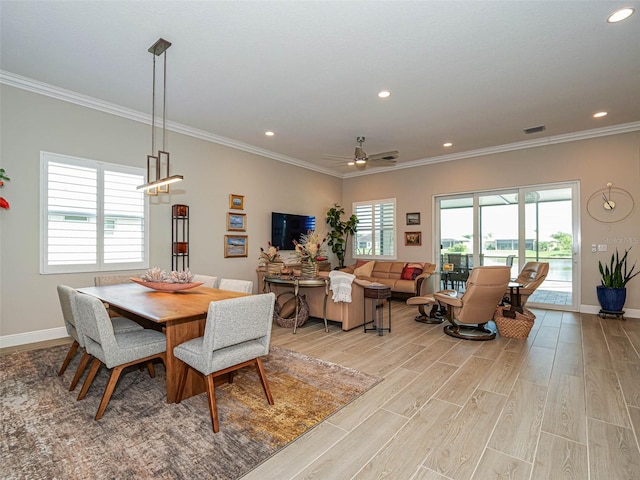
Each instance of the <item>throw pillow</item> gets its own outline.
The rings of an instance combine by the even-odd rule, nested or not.
[[[370,261],[359,267],[354,270],[354,275],[357,277],[370,277],[372,272],[375,265],[375,261]]]
[[[401,275],[401,279],[406,280],[412,280],[413,270],[414,272],[414,267],[404,266]]]
[[[366,264],[370,262],[369,261],[363,260],[357,260],[355,264],[354,269],[357,268],[361,267]]]
[[[423,268],[423,264],[421,263],[408,263],[407,266],[410,267],[422,269]]]
[[[296,298],[292,297],[283,304],[281,308],[279,313],[280,317],[288,319],[295,315],[296,303]]]
[[[423,269],[420,267],[415,267],[407,265],[403,269],[401,275],[401,279],[408,280],[415,280],[421,273],[422,275]],[[415,265],[417,264],[412,264]]]

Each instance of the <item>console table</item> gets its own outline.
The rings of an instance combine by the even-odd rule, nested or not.
[[[323,307],[323,315],[325,330],[328,334],[328,326],[326,314],[326,307],[329,294],[330,281],[329,277],[315,277],[311,278],[296,276],[273,275],[275,276],[264,275],[264,288],[270,292],[272,285],[283,285],[293,287],[293,293],[297,299],[299,296],[299,290],[301,287],[306,288],[321,287],[325,287],[325,292]],[[296,320],[293,325],[293,332],[295,335],[297,327],[299,310],[299,302],[296,300],[296,309],[295,314]]]

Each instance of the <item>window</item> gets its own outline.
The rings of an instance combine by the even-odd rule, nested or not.
[[[41,274],[148,268],[147,215],[148,202],[143,192],[137,190],[136,186],[145,182],[145,169],[129,167],[45,152],[41,152]]]
[[[354,257],[363,258],[395,259],[396,252],[395,245],[396,232],[395,227],[395,199],[385,199],[366,202],[353,202],[353,210],[359,221],[354,239]]]

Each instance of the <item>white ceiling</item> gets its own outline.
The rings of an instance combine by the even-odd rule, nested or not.
[[[366,136],[364,148],[369,154],[399,149],[398,168],[455,158],[477,151],[498,151],[513,143],[525,145],[640,127],[640,1],[625,1],[302,1],[1,1],[1,66],[3,83],[27,85],[43,81],[46,91],[68,90],[99,106],[113,105],[150,115],[152,56],[147,50],[160,36],[174,43],[168,51],[167,117],[172,128],[341,176],[360,174],[343,162],[323,158],[323,154],[352,155],[357,135]],[[607,24],[606,16],[621,6],[634,6],[637,13],[620,24]],[[524,135],[523,128],[546,125],[543,133]],[[591,114],[606,109],[610,115],[596,121]],[[376,96],[384,88],[393,94],[385,100]],[[441,146],[446,140],[455,144],[447,150]],[[273,129],[275,137],[263,135]]]

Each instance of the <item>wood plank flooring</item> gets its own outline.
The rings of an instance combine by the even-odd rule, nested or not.
[[[401,301],[392,301],[392,332],[381,335],[356,329],[345,333],[334,323],[327,334],[320,320],[311,319],[293,335],[291,330],[274,326],[271,343],[385,378],[381,383],[246,475],[243,480],[286,479],[358,480],[381,479],[405,480],[532,479],[621,480],[640,480],[640,319],[600,319],[596,315],[553,311],[535,310],[536,322],[528,340],[501,338],[486,342],[461,341],[444,335],[441,325],[427,325],[413,321],[417,311]],[[1,354],[37,347],[26,346],[1,350]],[[64,339],[47,344],[66,343]]]
[[[392,305],[392,331],[381,336],[358,329],[343,333],[335,323],[326,334],[320,321],[312,319],[293,335],[290,330],[274,326],[272,344],[328,360],[384,378],[380,384],[246,475],[242,480],[287,479],[367,480],[371,479],[416,480],[521,479],[640,480],[640,343],[640,319],[600,319],[596,315],[553,311],[535,310],[536,322],[528,340],[501,338],[486,342],[461,341],[444,335],[441,325],[427,325],[413,321],[417,311],[396,300]]]

